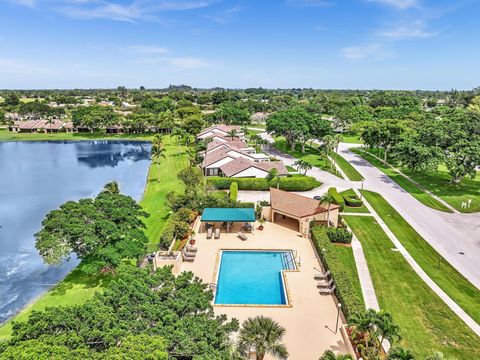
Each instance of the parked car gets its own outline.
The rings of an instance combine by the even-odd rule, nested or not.
[[[318,195],[316,196],[314,196],[313,199],[315,200],[319,200],[320,201],[322,197]]]

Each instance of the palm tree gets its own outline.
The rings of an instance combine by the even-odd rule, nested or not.
[[[165,152],[165,148],[163,144],[164,143],[154,143],[152,146],[151,152],[154,162],[158,161],[161,157],[164,158],[166,158]]]
[[[107,183],[104,187],[104,188],[102,192],[107,192],[113,194],[119,194],[119,186],[117,182],[115,181],[114,181]]]
[[[392,346],[393,343],[401,338],[399,331],[399,325],[395,324],[391,315],[391,314],[385,311],[380,311],[376,314],[375,323],[375,333],[379,339],[379,350],[381,347],[381,345],[384,339],[388,339]]]
[[[306,175],[308,170],[311,170],[313,167],[309,162],[305,161],[303,161],[302,169],[305,170],[304,175]]]
[[[343,138],[341,134],[337,134],[334,136],[334,140],[335,156],[335,162],[336,162],[338,151],[338,149],[339,145]]]
[[[53,131],[51,127],[52,123],[53,125],[54,123],[55,122],[53,118],[49,117],[50,118],[47,118],[45,123],[46,123],[47,126],[50,126],[50,132],[54,132]],[[48,133],[48,129],[46,129],[47,131]]]
[[[330,350],[326,350],[322,355],[319,360],[352,360],[354,359],[351,354],[342,354],[334,355],[336,354],[332,351]]]
[[[367,353],[369,350],[369,341],[373,334],[374,333],[377,319],[377,312],[372,309],[367,309],[369,310],[356,312],[349,318],[349,325],[353,327],[352,336],[354,338],[361,334],[365,342]]]
[[[266,177],[266,180],[269,182],[276,182],[276,185],[277,189],[279,188],[280,178],[278,174],[278,170],[276,168],[272,168],[269,172]]]
[[[248,356],[248,354],[251,350],[255,351],[257,360],[263,360],[267,353],[278,359],[287,359],[289,355],[285,345],[281,342],[286,331],[283,327],[270,318],[262,316],[258,316],[254,318],[248,318],[242,325],[242,327],[239,332],[238,348],[244,356]]]
[[[236,129],[232,129],[229,131],[228,132],[227,136],[231,138],[231,140],[234,140],[237,136],[237,131]]]
[[[399,347],[394,347],[393,349],[392,347],[388,353],[387,360],[414,360],[414,356],[413,355],[409,350]]]
[[[330,213],[331,205],[334,201],[334,197],[328,192],[324,194],[321,199],[320,204],[324,202],[325,202],[328,204],[327,209],[327,227],[331,226],[330,225]]]
[[[335,139],[334,138],[332,135],[327,135],[322,138],[325,148],[325,152],[327,157],[331,152],[334,146]],[[330,170],[332,170],[333,163],[330,163]]]

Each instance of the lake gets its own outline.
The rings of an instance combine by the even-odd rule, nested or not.
[[[106,183],[114,180],[119,183],[121,192],[140,201],[145,186],[150,160],[150,144],[145,142],[121,141],[104,141],[50,142],[0,142],[0,323],[4,322],[45,291],[62,279],[79,261],[74,258],[57,266],[46,266],[35,249],[34,234],[40,230],[42,221],[49,211],[58,207],[66,201],[95,196]]]

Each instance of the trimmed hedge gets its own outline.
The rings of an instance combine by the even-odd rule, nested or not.
[[[346,205],[350,207],[359,207],[363,206],[363,201],[357,198],[359,197],[355,196],[344,195],[343,197]]]
[[[348,320],[351,315],[358,311],[363,312],[365,309],[361,294],[358,293],[352,283],[352,275],[343,267],[336,251],[337,246],[330,241],[327,234],[327,227],[315,226],[311,229],[312,239],[324,268],[331,271],[330,272],[336,286],[335,294],[342,306],[342,310]],[[325,252],[321,250],[325,248]],[[356,281],[359,281],[357,277]]]
[[[159,247],[162,250],[168,250],[169,247],[175,235],[175,231],[176,225],[177,220],[175,216],[171,215],[165,224],[161,236],[160,234]]]
[[[341,227],[337,228],[333,227],[329,227],[326,231],[328,237],[331,242],[335,243],[339,243],[350,244],[352,240],[353,234],[345,228]]]
[[[338,193],[336,188],[334,187],[332,187],[328,189],[328,193],[333,197],[334,203],[340,206],[340,211],[343,211],[344,209],[345,204],[343,196]]]
[[[230,188],[231,183],[236,182],[239,190],[268,191],[272,187],[276,187],[276,182],[270,182],[263,178],[238,178],[216,177],[208,177],[206,181],[216,189],[221,190],[225,190]],[[315,178],[307,176],[303,176],[301,177],[281,177],[279,181],[279,188],[286,191],[309,191],[321,185]]]
[[[255,208],[255,203],[253,202],[238,202],[236,205],[237,208]]]
[[[229,195],[231,200],[236,202],[238,197],[238,184],[237,182],[233,182],[230,184],[230,188]]]

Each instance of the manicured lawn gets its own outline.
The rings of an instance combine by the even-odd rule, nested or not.
[[[290,172],[297,172],[297,169],[291,166],[287,165],[286,166],[287,170]]]
[[[349,180],[354,181],[360,181],[364,179],[362,175],[346,160],[339,154],[333,153],[329,156],[331,156],[337,164],[342,170],[348,178]]]
[[[480,323],[480,291],[465,278],[452,266],[431,246],[422,238],[400,214],[379,194],[371,191],[362,191],[363,195],[410,254],[420,266],[429,276],[433,280],[466,312],[478,323]]]
[[[7,338],[11,335],[12,327],[12,321],[26,321],[32,311],[39,311],[51,306],[61,306],[81,304],[93,296],[96,291],[100,291],[107,286],[111,279],[111,276],[107,274],[102,274],[95,276],[88,276],[80,270],[76,269],[67,275],[65,279],[36,300],[30,305],[24,309],[17,315],[5,323],[0,328],[0,340]]]
[[[348,213],[370,213],[368,209],[365,205],[363,205],[360,207],[353,207],[347,206],[346,203],[343,212]],[[339,193],[343,196],[345,195],[352,196],[356,196],[355,191],[354,193],[353,189],[349,189]]]
[[[163,228],[170,214],[170,209],[166,206],[165,201],[166,195],[172,191],[184,191],[183,183],[177,179],[177,173],[181,170],[188,166],[188,160],[185,152],[186,148],[184,145],[178,146],[177,142],[174,143],[169,137],[164,137],[164,142],[166,150],[166,158],[162,158],[156,163],[151,165],[148,176],[147,185],[142,201],[140,203],[146,212],[151,216],[143,220],[147,226],[146,233],[150,240],[149,249],[153,249],[158,243]]]
[[[315,146],[311,147],[308,145],[305,146],[305,153],[301,153],[301,147],[298,143],[293,153],[290,149],[286,142],[285,138],[281,137],[277,137],[275,140],[275,146],[277,149],[294,157],[308,162],[312,165],[337,176],[341,177],[341,175],[337,172],[335,168],[327,158],[321,154],[319,150]]]
[[[441,211],[448,212],[452,212],[447,207],[427,193],[421,189],[416,185],[406,178],[395,171],[395,170],[388,166],[384,166],[382,162],[373,156],[367,153],[360,149],[352,149],[350,150],[361,156],[388,176],[394,181],[401,187],[410,194],[423,204],[434,209]]]
[[[116,140],[114,139],[125,140],[139,140],[150,141],[153,137],[155,135],[150,133],[146,134],[115,134],[93,133],[21,133],[11,132],[6,129],[0,129],[0,141],[31,141],[54,140],[86,140],[107,139]]]
[[[392,250],[393,246],[390,240],[372,217],[346,216],[345,219],[363,245],[363,247],[378,300],[381,308],[391,313],[395,321],[400,327],[402,338],[401,344],[410,349],[418,359],[422,359],[436,351],[440,351],[447,357],[454,357],[458,359],[476,359],[480,358],[479,338],[447,306],[423,281],[414,271],[400,253]]]

